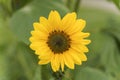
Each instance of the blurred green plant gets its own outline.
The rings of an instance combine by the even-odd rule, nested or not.
[[[112,0],[116,5],[120,10],[120,0]]]
[[[47,17],[48,13],[52,10],[58,10],[63,17],[67,12],[76,11],[78,15],[79,18],[84,18],[87,22],[87,26],[85,30],[86,31],[91,32],[91,37],[90,37],[92,41],[91,45],[89,45],[90,50],[89,54],[87,54],[88,58],[88,62],[84,62],[82,66],[76,66],[75,70],[66,70],[63,80],[115,80],[120,80],[120,35],[120,22],[120,15],[110,13],[110,12],[93,8],[83,7],[79,7],[75,10],[75,4],[76,4],[78,0],[67,0],[65,5],[65,2],[61,0],[18,0],[20,5],[19,7],[15,7],[17,6],[16,0],[0,0],[0,52],[0,80],[54,80],[53,75],[52,77],[53,74],[49,65],[41,66],[37,65],[38,59],[37,61],[37,56],[33,54],[34,52],[30,49],[29,48],[29,43],[30,31],[33,30],[32,23],[36,21],[37,21],[40,16],[44,16]],[[119,0],[113,0],[116,5],[120,8],[120,4]]]

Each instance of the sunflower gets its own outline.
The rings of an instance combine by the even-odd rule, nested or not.
[[[30,43],[31,41],[30,48],[35,51],[35,54],[37,54],[39,59],[40,59],[38,63],[39,64],[46,64],[50,63],[53,71],[55,72],[60,70],[64,71],[65,64],[68,68],[73,69],[75,64],[80,65],[82,64],[82,61],[86,61],[87,59],[85,54],[84,53],[88,52],[88,48],[85,46],[91,42],[90,40],[84,39],[90,35],[91,34],[87,33],[82,32],[82,31],[86,24],[86,21],[82,19],[76,19],[76,14],[75,12],[69,13],[62,18],[64,19],[62,19],[57,11],[51,11],[47,19],[44,17],[40,17],[39,22],[37,22],[33,23],[34,29],[35,30],[31,31],[32,36],[30,38]]]

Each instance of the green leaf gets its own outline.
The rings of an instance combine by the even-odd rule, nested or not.
[[[117,18],[115,19],[110,19],[111,24],[110,22],[109,24],[109,28],[106,30],[106,34],[109,34],[107,35],[111,37],[112,38],[108,38],[107,45],[109,45],[109,47],[106,47],[104,51],[106,52],[103,52],[102,59],[101,58],[102,63],[104,63],[106,70],[107,73],[112,75],[114,77],[119,80],[120,78],[118,75],[120,74],[120,68],[119,70],[120,62],[120,57],[119,59],[120,53],[120,35],[119,37],[120,33],[120,26],[119,28],[120,24],[120,22],[119,24],[120,19],[117,19],[118,16],[114,18]]]
[[[23,43],[19,43],[17,49],[17,53],[16,57],[17,55],[17,60],[18,60],[23,70],[22,73],[23,71],[25,75],[28,80],[33,79],[35,71],[36,71],[38,65],[37,64],[37,57],[34,53],[33,55],[33,52],[27,45]],[[40,73],[39,75],[41,75]]]
[[[85,68],[81,70],[77,70],[78,73],[76,75],[74,80],[109,80],[107,76],[108,75],[106,75],[102,72],[99,70],[88,67]]]
[[[38,69],[37,66],[38,66],[37,61],[37,57],[34,53],[33,55],[33,51],[29,49],[29,47],[23,43],[18,43],[20,44],[16,45],[11,44],[13,49],[12,52],[10,47],[10,50],[7,50],[6,48],[6,52],[3,53],[5,57],[6,60],[7,58],[7,62],[4,62],[4,65],[7,64],[7,67],[4,68],[8,70],[7,72],[6,70],[6,76],[8,73],[9,77],[8,75],[9,80],[22,80],[20,79],[25,80],[33,80],[34,78],[37,79],[33,76],[37,75],[35,74]],[[3,61],[2,59],[1,61]],[[39,75],[41,75],[40,73]],[[2,70],[1,71],[2,73]]]
[[[59,11],[62,16],[69,10],[63,5],[64,4],[57,2],[59,1],[44,0],[36,0],[32,2],[20,10],[14,14],[11,20],[11,27],[14,32],[14,35],[15,33],[18,39],[19,40],[24,42],[28,44],[29,44],[29,38],[31,35],[30,33],[33,29],[33,23],[38,21],[40,16],[43,16],[47,18],[49,14],[49,13],[51,10],[55,10]]]
[[[113,1],[118,8],[120,9],[120,0],[113,0]]]

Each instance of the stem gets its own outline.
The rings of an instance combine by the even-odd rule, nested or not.
[[[77,0],[75,4],[75,6],[74,11],[77,12],[78,12],[79,7],[81,0]]]
[[[53,75],[55,78],[55,80],[62,80],[63,76],[64,76],[64,72],[60,71],[56,72],[54,72]]]

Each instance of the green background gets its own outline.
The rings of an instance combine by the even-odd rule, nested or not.
[[[38,21],[39,17],[42,16],[48,17],[49,12],[52,10],[56,10],[61,14],[62,18],[66,13],[75,11],[78,15],[78,18],[81,18],[86,20],[87,21],[87,25],[85,29],[83,30],[86,32],[90,32],[91,34],[92,35],[88,38],[93,42],[89,45],[88,45],[90,52],[87,53],[88,60],[87,62],[83,62],[83,65],[79,66],[76,65],[75,70],[66,69],[63,79],[64,80],[120,80],[120,10],[119,12],[120,6],[120,0],[104,0],[103,3],[111,3],[112,5],[116,5],[116,7],[115,7],[118,11],[118,13],[114,12],[115,11],[111,9],[110,11],[104,7],[98,8],[97,5],[101,0],[93,0],[96,1],[96,7],[90,7],[89,3],[83,5],[82,1],[87,2],[87,0],[86,1],[82,0],[77,4],[79,0],[0,0],[0,80],[54,80],[53,73],[51,69],[49,64],[47,65],[41,66],[37,64],[38,60],[36,55],[34,53],[29,47],[30,41],[29,43],[30,31],[33,30],[33,25],[32,27],[33,22]],[[108,5],[104,4],[102,4],[106,6]]]

